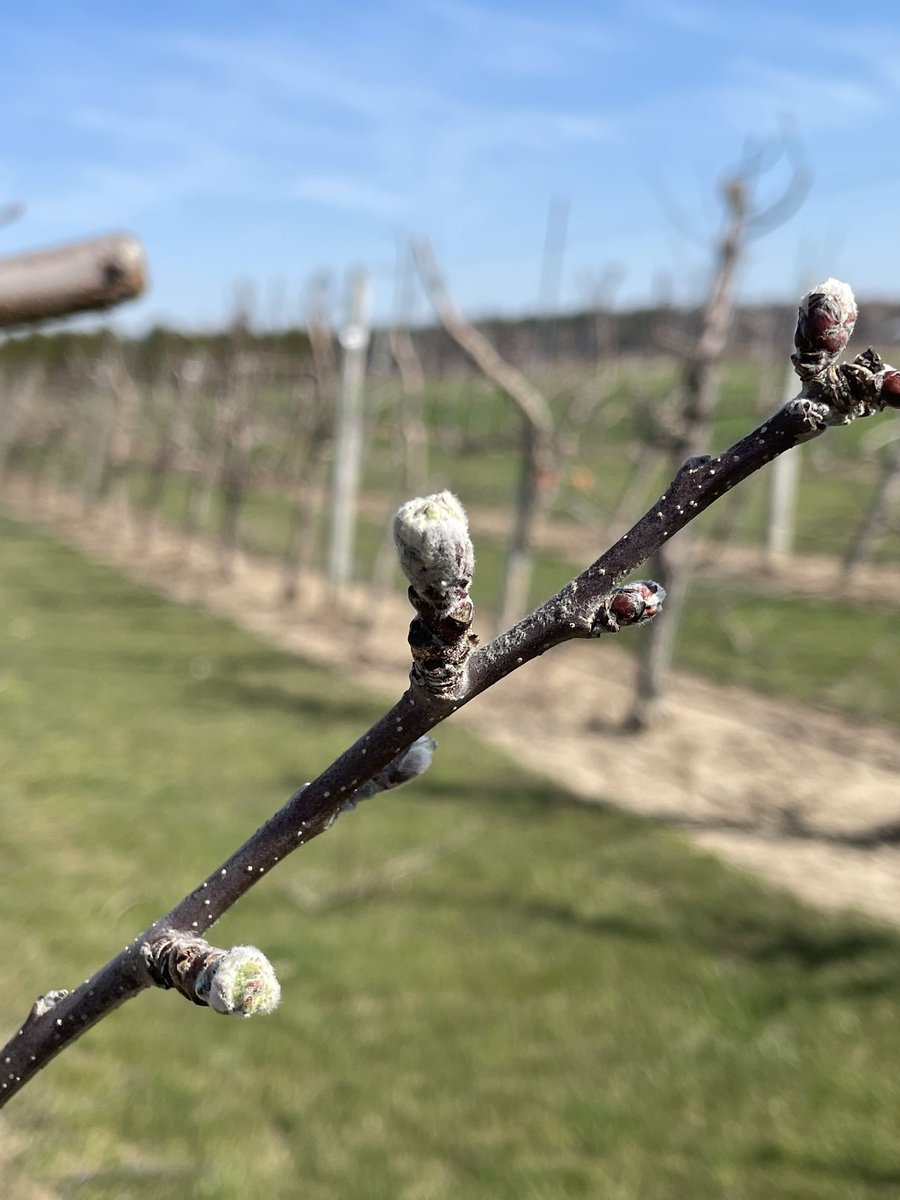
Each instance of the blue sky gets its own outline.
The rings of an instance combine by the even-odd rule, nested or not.
[[[797,133],[814,182],[799,216],[754,245],[741,282],[745,298],[793,296],[808,277],[840,274],[863,295],[900,295],[900,163],[897,153],[900,106],[900,17],[893,4],[715,4],[700,0],[501,0],[350,0],[330,3],[157,3],[150,6],[36,0],[4,11],[3,133],[0,139],[0,198],[27,202],[26,216],[0,232],[4,253],[121,227],[137,231],[148,247],[154,288],[119,321],[136,329],[158,319],[205,327],[222,322],[239,279],[259,285],[262,312],[297,319],[305,281],[323,269],[339,281],[358,264],[373,271],[377,314],[391,314],[397,240],[410,233],[430,235],[459,303],[470,313],[529,311],[537,305],[548,208],[557,196],[570,212],[559,303],[584,304],[613,264],[620,268],[619,303],[649,302],[662,278],[679,301],[696,298],[707,274],[709,240],[719,218],[715,186],[748,144],[771,140],[785,124]],[[760,177],[757,202],[763,206],[781,191],[788,171],[782,161]]]

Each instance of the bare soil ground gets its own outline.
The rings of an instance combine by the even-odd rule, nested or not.
[[[563,646],[512,676],[457,714],[476,734],[589,801],[607,801],[681,828],[701,845],[819,905],[853,908],[900,923],[900,738],[895,728],[875,726],[685,675],[674,677],[667,716],[659,731],[635,737],[617,730],[630,700],[631,661],[609,640]],[[25,485],[5,484],[2,499],[9,512],[40,522],[87,553],[121,569],[172,598],[199,603],[291,651],[352,673],[362,685],[395,700],[405,686],[408,661],[405,632],[411,614],[403,598],[350,588],[335,603],[318,580],[310,581],[301,608],[286,608],[280,601],[280,569],[271,561],[241,556],[229,580],[222,578],[211,546],[160,528],[149,542],[115,512],[84,516],[80,503],[63,494],[35,496]],[[826,560],[792,570],[792,578],[816,589],[836,579],[835,563]]]

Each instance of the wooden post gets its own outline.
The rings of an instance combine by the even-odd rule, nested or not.
[[[140,295],[146,286],[146,261],[142,243],[131,234],[118,234],[0,259],[0,328],[86,311],[110,307]]]
[[[363,392],[370,331],[370,280],[367,273],[360,271],[351,276],[349,314],[339,338],[342,350],[341,378],[337,401],[334,469],[332,483],[331,523],[328,568],[328,579],[337,587],[349,581],[353,567],[356,503],[358,494],[363,434]]]
[[[798,446],[773,461],[770,477],[769,510],[766,537],[766,563],[773,570],[785,567],[792,557],[794,550],[797,499],[801,461],[801,447]],[[785,382],[783,399],[786,404],[796,392],[796,377],[792,370]]]
[[[893,518],[900,508],[900,433],[895,432],[892,445],[882,463],[881,476],[869,507],[853,536],[845,554],[843,564],[844,579],[849,579],[855,569],[873,562],[877,550],[884,537],[890,530]]]

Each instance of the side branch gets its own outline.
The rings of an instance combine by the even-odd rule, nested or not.
[[[483,373],[490,380],[516,405],[530,426],[540,438],[550,439],[553,429],[553,416],[544,395],[496,351],[488,339],[460,315],[448,291],[447,286],[435,260],[430,243],[423,239],[413,243],[412,249],[416,265],[426,291],[438,317],[448,334]]]

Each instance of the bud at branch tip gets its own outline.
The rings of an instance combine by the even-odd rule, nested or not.
[[[811,379],[833,364],[846,347],[854,328],[859,311],[850,285],[833,278],[828,278],[809,291],[801,300],[794,342],[796,350],[792,357],[795,369],[803,381]]]
[[[474,549],[469,536],[466,515],[458,499],[447,490],[430,496],[409,501],[398,510],[393,520],[393,532],[401,567],[414,591],[443,615],[448,615],[467,597],[474,572]]]

